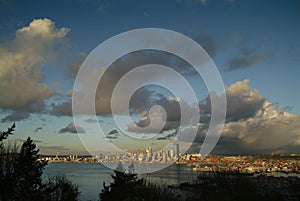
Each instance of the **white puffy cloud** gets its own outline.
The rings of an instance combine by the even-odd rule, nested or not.
[[[294,152],[300,149],[300,116],[295,115],[283,110],[287,107],[278,107],[267,101],[265,97],[261,95],[257,89],[252,88],[249,85],[249,80],[244,80],[233,84],[226,88],[227,106],[227,115],[226,120],[222,134],[218,144],[215,148],[215,153],[226,154],[262,153],[281,152]],[[197,142],[201,144],[207,131],[207,126],[204,125],[198,136]],[[209,114],[209,98],[200,105],[206,113],[204,114]]]
[[[299,142],[300,138],[300,117],[296,115],[291,114],[287,112],[283,112],[279,111],[269,102],[265,101],[262,107],[256,112],[255,116],[249,118],[234,122],[230,122],[226,123],[223,132],[223,136],[227,137],[231,137],[239,139],[248,149],[259,150],[272,150],[281,149],[285,146],[291,146],[295,145]]]
[[[230,86],[226,89],[227,107],[227,121],[235,121],[248,118],[254,115],[263,105],[265,101],[265,97],[262,96],[257,89],[254,89],[249,86],[249,80],[245,79],[245,80],[238,82],[235,83]]]
[[[24,27],[16,31],[16,37],[4,47],[0,45],[0,92],[1,96],[0,101],[0,108],[15,111],[20,111],[29,113],[34,112],[40,112],[44,110],[44,101],[49,98],[54,94],[54,91],[47,86],[44,82],[45,78],[42,68],[44,64],[57,56],[58,45],[62,43],[69,29],[65,28],[56,28],[55,23],[48,19],[36,19],[31,22],[28,27]]]

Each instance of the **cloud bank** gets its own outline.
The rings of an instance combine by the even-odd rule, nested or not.
[[[65,37],[70,30],[66,28],[57,28],[54,22],[46,18],[33,20],[27,27],[24,27],[16,31],[16,37],[5,47],[0,45],[0,90],[1,96],[0,103],[0,107],[5,110],[22,113],[22,117],[13,113],[2,119],[2,121],[14,121],[23,119],[28,117],[30,113],[44,112],[45,108],[45,100],[49,99],[55,92],[45,84],[45,76],[42,70],[45,63],[54,59],[57,57],[57,45],[63,43]]]
[[[215,153],[226,154],[238,154],[261,153],[284,152],[298,152],[300,148],[300,116],[292,114],[283,110],[282,107],[276,107],[260,94],[258,90],[250,87],[248,79],[243,81],[234,83],[226,89],[226,94],[228,103],[227,108],[227,116],[222,135],[217,145],[214,150]],[[204,126],[204,129],[199,130],[196,142],[193,146],[193,151],[199,149],[207,131]],[[207,106],[203,102],[200,106]]]

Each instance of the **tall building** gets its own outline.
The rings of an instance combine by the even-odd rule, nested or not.
[[[176,157],[179,158],[180,157],[180,153],[179,144],[176,144]]]
[[[170,157],[173,158],[174,158],[174,151],[173,147],[170,151]]]
[[[152,151],[151,147],[147,147],[149,148],[146,148],[146,154],[148,158],[151,158],[152,156]]]
[[[166,152],[162,152],[162,160],[163,162],[167,162],[167,153]]]

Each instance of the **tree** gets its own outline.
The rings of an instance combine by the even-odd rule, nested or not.
[[[38,160],[39,156],[38,153],[40,149],[36,149],[36,145],[34,144],[32,139],[29,136],[26,141],[22,145],[18,158],[18,160],[16,168],[17,172],[16,173],[18,178],[17,189],[17,193],[20,197],[20,200],[40,200],[41,195],[40,194],[44,186],[42,182],[42,178],[41,178],[44,168],[47,164],[47,162]]]
[[[15,187],[17,183],[17,178],[15,174],[15,166],[17,159],[17,154],[16,146],[9,146],[12,144],[8,144],[8,146],[4,147],[3,142],[3,140],[7,139],[8,136],[13,134],[15,127],[15,123],[5,131],[0,131],[0,190],[0,200],[7,200],[11,199],[14,195],[14,188],[12,187]]]
[[[132,163],[131,166],[130,164],[128,174],[125,169],[121,163],[120,162],[117,166],[116,170],[114,170],[114,175],[111,175],[114,181],[108,186],[107,187],[104,181],[103,185],[103,189],[99,195],[100,200],[105,201],[127,201],[141,200],[139,195],[138,193],[138,189],[144,184],[143,179],[139,179],[137,178],[137,174],[134,174],[134,167]]]
[[[0,141],[4,141],[2,140],[7,139],[8,136],[14,134],[12,133],[16,130],[14,130],[16,126],[14,122],[13,125],[6,130],[8,131],[0,131]],[[2,143],[1,144],[2,146]]]
[[[3,146],[2,140],[6,140],[8,136],[13,134],[16,126],[14,124],[5,131],[0,131],[0,201],[77,201],[80,194],[77,187],[64,177],[57,177],[50,179],[45,185],[42,181],[42,176],[43,170],[47,163],[46,161],[40,161],[38,153],[40,149],[36,149],[36,145],[30,137],[23,143],[19,152],[16,146]]]
[[[79,194],[78,188],[77,186],[73,184],[70,180],[67,179],[63,176],[56,176],[58,177],[51,178],[49,179],[44,192],[45,197],[45,201],[78,201],[80,193]]]
[[[108,187],[103,182],[103,189],[99,195],[100,200],[105,201],[111,200],[112,201],[166,201],[164,200],[173,201],[177,201],[182,200],[179,195],[174,190],[162,185],[158,185],[147,183],[142,179],[138,179],[137,175],[135,172],[134,165],[132,164],[129,166],[127,172],[120,162],[117,167],[114,171],[114,175],[112,175],[113,181]]]

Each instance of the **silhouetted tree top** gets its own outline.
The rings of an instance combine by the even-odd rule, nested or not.
[[[42,186],[42,181],[41,176],[44,168],[47,164],[47,162],[45,161],[38,161],[39,155],[38,156],[39,149],[36,149],[36,145],[30,137],[27,138],[27,139],[22,145],[19,156],[19,164],[18,162],[19,170],[20,182],[24,185],[29,186],[33,189],[37,189]]]
[[[14,130],[15,132],[15,128],[16,126],[14,122],[13,125],[10,127],[6,129],[8,130],[4,131],[0,131],[0,141],[4,141],[2,140],[7,139],[8,136],[13,134]]]
[[[126,170],[122,164],[118,163],[113,175],[111,175],[113,182],[109,185],[107,186],[104,181],[103,184],[103,188],[100,194],[99,195],[100,200],[103,201],[112,201],[133,200],[137,200],[135,199],[140,197],[137,193],[138,189],[143,185],[143,179],[138,179],[136,174],[134,174],[134,166],[133,164],[129,166],[128,172],[126,172]]]

